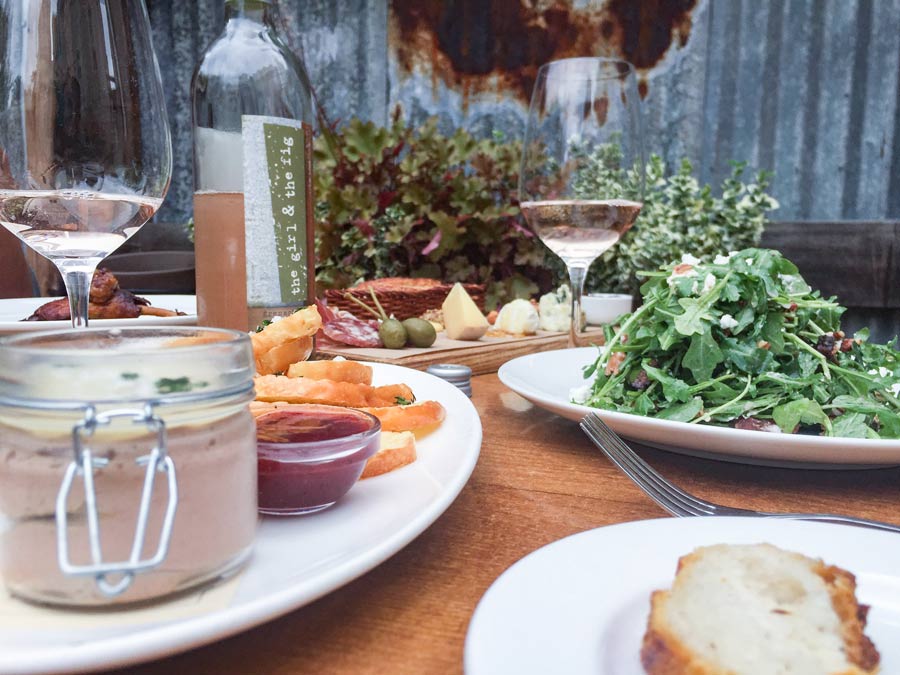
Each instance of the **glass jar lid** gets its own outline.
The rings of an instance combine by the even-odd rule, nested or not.
[[[254,366],[250,341],[246,334],[229,330],[190,327],[124,328],[56,331],[36,334],[22,334],[0,340],[0,404],[41,409],[79,409],[87,403],[98,406],[142,402],[164,405],[204,401],[247,393],[252,390]]]

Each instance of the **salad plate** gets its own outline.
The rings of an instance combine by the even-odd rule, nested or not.
[[[109,319],[96,319],[90,321],[90,328],[109,328],[121,326],[186,325],[196,325],[197,321],[196,297],[192,295],[151,295],[141,295],[155,307],[183,312],[184,316],[173,316],[165,317],[148,315],[135,318]],[[0,335],[25,332],[66,329],[71,327],[70,321],[23,321],[40,306],[58,298],[41,297],[0,299]]]
[[[684,454],[736,462],[767,465],[833,468],[888,466],[900,464],[900,440],[827,437],[763,432],[656,419],[627,413],[597,409],[571,402],[571,390],[585,386],[588,381],[583,378],[583,369],[594,362],[599,354],[596,348],[586,347],[543,352],[517,358],[507,362],[498,371],[499,378],[506,386],[538,406],[571,420],[580,421],[588,412],[596,412],[611,427],[622,436],[651,446]]]
[[[765,542],[843,567],[856,575],[858,601],[871,607],[866,631],[880,652],[882,673],[900,672],[900,641],[895,640],[900,618],[900,538],[885,532],[829,524],[768,519],[717,517],[635,521],[591,530],[554,542],[522,558],[499,577],[482,598],[469,625],[464,652],[465,674],[472,675],[565,673],[569,675],[643,675],[639,653],[649,611],[651,591],[671,587],[679,558],[699,546],[722,543],[745,544]]]
[[[191,649],[243,631],[309,603],[369,571],[412,541],[446,510],[466,484],[480,453],[482,433],[478,413],[468,398],[454,386],[427,373],[393,365],[373,364],[373,385],[405,382],[422,399],[438,400],[446,408],[446,418],[440,427],[417,441],[418,460],[387,474],[358,482],[333,508],[306,516],[262,519],[254,552],[246,568],[233,579],[177,599],[140,609],[103,612],[56,611],[34,607],[7,597],[0,597],[0,673],[80,672],[125,666]]]

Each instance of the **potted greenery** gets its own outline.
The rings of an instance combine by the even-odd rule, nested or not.
[[[564,281],[564,266],[524,227],[516,201],[521,144],[498,135],[480,141],[462,129],[448,136],[439,132],[434,119],[415,129],[404,122],[398,108],[387,127],[353,119],[338,131],[330,128],[317,139],[315,149],[315,193],[317,197],[317,282],[320,288],[345,288],[365,279],[393,276],[433,277],[443,280],[487,284],[487,305],[546,292]],[[767,211],[778,205],[766,193],[767,176],[761,173],[749,185],[742,182],[744,167],[737,164],[722,187],[722,197],[715,197],[710,186],[700,186],[687,159],[672,176],[666,176],[663,159],[653,155],[648,164],[643,210],[636,226],[614,248],[595,263],[587,281],[587,291],[635,292],[637,271],[678,259],[686,252],[698,257],[758,244]],[[635,181],[598,157],[594,167],[580,175],[584,197],[601,194],[605,181]]]

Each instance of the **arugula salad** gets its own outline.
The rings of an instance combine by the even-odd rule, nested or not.
[[[592,382],[571,392],[573,402],[599,408],[688,423],[704,423],[756,430],[862,438],[900,438],[900,355],[893,341],[886,345],[869,343],[866,329],[848,337],[840,329],[840,318],[845,308],[810,288],[793,264],[775,250],[746,249],[704,263],[690,256],[658,271],[641,273],[647,280],[642,286],[643,306],[606,329],[606,345],[584,374]]]

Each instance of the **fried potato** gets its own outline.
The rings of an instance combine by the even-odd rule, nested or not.
[[[306,360],[313,351],[313,337],[303,337],[296,340],[279,345],[256,357],[256,372],[261,375],[283,373],[292,365]]]
[[[358,362],[346,360],[340,361],[329,360],[317,361],[307,361],[299,359],[288,368],[286,373],[288,377],[303,377],[315,380],[326,380],[371,385],[372,379],[372,367]]]
[[[367,462],[360,479],[368,478],[384,474],[411,463],[417,459],[415,437],[411,432],[396,432],[382,431],[380,438],[380,447],[377,453],[370,458]]]
[[[446,412],[443,406],[437,401],[424,401],[409,405],[381,407],[367,407],[361,409],[379,418],[383,431],[397,432],[418,430],[438,425],[446,418]]]
[[[400,400],[414,401],[412,390],[405,384],[390,385],[378,387],[363,384],[270,375],[263,375],[255,378],[256,398],[260,401],[282,401],[290,403],[315,403],[358,408],[396,406]]]
[[[313,304],[268,325],[260,332],[250,334],[253,345],[254,356],[257,360],[268,351],[283,344],[295,341],[301,338],[312,337],[321,327],[322,321],[317,309]]]

